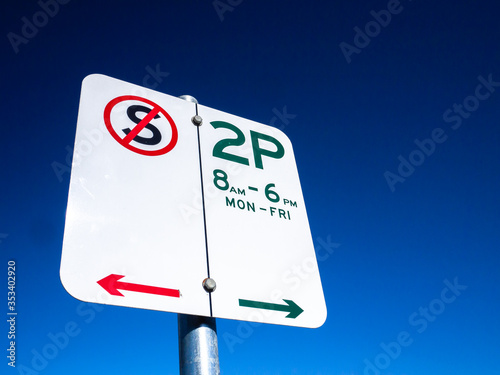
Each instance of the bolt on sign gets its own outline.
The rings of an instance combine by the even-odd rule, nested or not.
[[[83,301],[196,315],[312,328],[321,326],[326,318],[326,306],[291,142],[280,130],[207,107],[102,75],[93,74],[83,80],[77,126],[60,272],[63,285],[72,296]]]

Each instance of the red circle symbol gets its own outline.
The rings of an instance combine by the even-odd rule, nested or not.
[[[171,116],[161,107],[157,104],[145,98],[129,95],[118,97],[110,101],[106,106],[104,112],[104,120],[106,127],[112,136],[119,144],[132,151],[143,155],[152,156],[156,156],[166,154],[174,148],[178,139],[178,133],[176,125]],[[148,110],[146,115],[143,119],[138,119],[135,126],[126,133],[124,131],[123,136],[119,135],[111,123],[111,112],[116,105],[125,101],[138,101],[146,104],[153,108],[144,108]],[[151,146],[143,148],[131,144],[131,142],[140,138],[139,134],[146,126],[153,127],[157,132],[161,132],[149,122],[155,118],[161,118],[160,113],[168,121],[171,131],[171,139],[165,146],[164,141],[157,149]],[[129,118],[133,121],[130,115]],[[134,144],[138,144],[136,141]]]

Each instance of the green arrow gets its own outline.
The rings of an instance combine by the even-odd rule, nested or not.
[[[285,317],[294,319],[300,315],[304,310],[299,307],[296,303],[291,300],[287,300],[283,299],[286,305],[254,301],[249,300],[239,299],[239,305],[245,307],[256,308],[270,310],[281,311],[290,313]]]

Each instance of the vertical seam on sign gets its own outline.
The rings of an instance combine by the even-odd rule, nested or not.
[[[206,220],[205,203],[204,190],[203,173],[201,153],[200,129],[200,125],[197,126],[198,153],[199,155],[200,176],[201,184],[201,188],[202,208],[204,228],[205,244],[206,255],[207,267],[207,277],[210,278],[209,254],[208,249],[208,244],[207,227]],[[209,294],[210,317],[213,317],[212,310],[212,303],[211,292]],[[198,115],[198,108],[196,102],[195,105],[196,115]]]

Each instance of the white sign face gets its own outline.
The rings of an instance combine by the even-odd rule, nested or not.
[[[67,291],[76,298],[84,301],[201,315],[210,315],[209,297],[200,285],[207,272],[206,259],[199,250],[205,248],[203,216],[193,216],[188,222],[183,218],[181,202],[191,202],[195,194],[201,195],[197,134],[197,129],[189,120],[195,113],[195,105],[178,98],[165,95],[101,75],[90,75],[83,80],[71,176],[61,266],[61,280]],[[172,297],[132,290],[141,286],[179,290],[181,297]],[[123,296],[109,292],[115,285]],[[104,279],[106,288],[97,282]],[[136,137],[131,137],[132,132],[137,132]]]
[[[326,319],[326,306],[292,147],[288,138],[277,129],[101,75],[91,75],[84,80],[79,113],[61,266],[61,280],[70,294],[85,301],[189,314],[306,327],[320,327]],[[209,294],[201,284],[207,276],[216,281],[216,289]],[[203,119],[203,125],[195,126],[190,119],[197,114]]]
[[[217,289],[212,294],[213,314],[219,317],[298,326],[315,327],[322,325],[326,318],[326,308],[316,258],[292,147],[288,137],[278,129],[198,105],[198,113],[204,119],[200,130],[206,211],[208,251],[211,277],[217,282]]]

